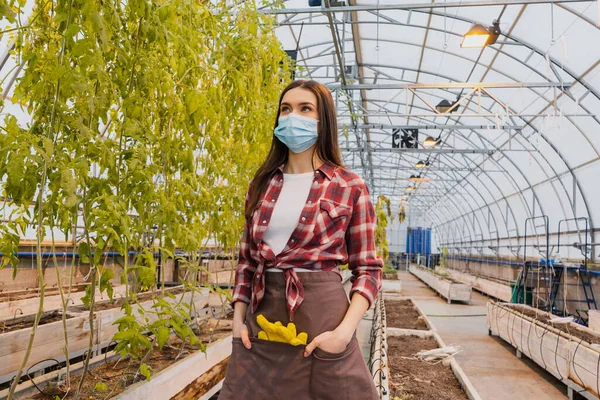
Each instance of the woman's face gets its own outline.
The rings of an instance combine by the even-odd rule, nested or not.
[[[284,116],[294,112],[296,115],[311,117],[315,119],[319,119],[317,108],[317,99],[314,93],[308,90],[301,88],[295,88],[288,91],[284,96],[280,105],[280,116]]]

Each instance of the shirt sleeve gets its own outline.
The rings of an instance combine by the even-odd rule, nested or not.
[[[250,247],[251,243],[250,232],[251,218],[245,216],[245,222],[238,255],[238,263],[236,267],[233,293],[231,302],[232,308],[235,301],[241,301],[247,304],[249,304],[251,300],[251,290],[252,278],[257,268],[257,263],[251,257]],[[247,208],[250,194],[250,190],[249,188],[245,200],[245,211]]]
[[[369,302],[369,308],[371,307],[382,285],[382,274],[383,260],[376,254],[375,239],[376,214],[370,198],[370,192],[364,181],[358,197],[353,207],[352,215],[347,229],[345,238],[348,254],[348,266],[352,273],[351,281],[352,285],[349,296],[351,297],[356,292],[365,297]]]

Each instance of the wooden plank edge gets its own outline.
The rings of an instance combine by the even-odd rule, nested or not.
[[[131,386],[126,390],[112,398],[114,400],[123,400],[135,398],[142,399],[163,398],[170,398],[186,388],[188,384],[230,355],[232,346],[232,334],[214,343],[206,349],[206,353],[199,351],[173,364],[151,377],[150,381],[141,381]],[[194,376],[190,381],[178,382],[174,381],[174,377],[180,376],[182,370],[188,370],[197,363],[207,362],[212,355],[214,358],[210,364],[198,371],[198,375]],[[151,397],[149,391],[161,397]],[[169,386],[168,388],[163,386]]]
[[[410,298],[410,300],[413,304],[415,308],[416,308],[418,312],[423,318],[429,329],[430,330],[436,332],[438,331],[427,316],[417,304],[414,300],[415,299]]]
[[[221,390],[224,380],[224,379],[222,380],[210,390],[198,399],[199,400],[208,400],[215,394],[219,391]]]
[[[467,303],[471,305],[472,297],[471,293],[472,291],[472,286],[466,283],[458,283],[449,281],[442,278],[428,271],[423,267],[417,266],[411,264],[409,267],[409,272],[412,274],[438,294],[442,297],[446,299],[449,303],[453,301],[458,301]],[[429,274],[432,278],[438,281],[449,285],[448,289],[448,293],[444,293],[442,290],[435,287],[431,285],[425,280],[414,271],[417,271]],[[452,290],[452,286],[463,286],[468,287],[469,293],[468,299],[451,297],[450,293]]]
[[[466,272],[447,268],[451,275],[456,272],[460,274],[466,275],[471,278],[472,278],[474,282],[480,281],[484,285],[499,285],[506,286],[506,290],[508,290],[508,295],[504,298],[496,296],[488,291],[484,290],[483,288],[474,286],[472,282],[466,281],[455,275],[454,274],[453,279],[457,280],[466,284],[471,284],[472,289],[495,299],[505,302],[510,302],[512,297],[511,289],[510,286],[504,285],[498,282],[496,282],[483,278],[477,277],[473,275]]]
[[[455,376],[459,382],[461,386],[467,395],[469,400],[482,400],[474,387],[467,376],[462,369],[454,357],[453,355],[450,360],[450,366]],[[438,344],[440,348],[446,347],[444,342],[437,332],[433,332],[433,336]]]
[[[430,330],[418,330],[398,328],[388,327],[386,329],[386,337],[407,336],[418,336],[422,338],[427,338],[433,336],[434,332]]]

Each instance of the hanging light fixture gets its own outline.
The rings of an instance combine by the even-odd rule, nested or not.
[[[409,186],[405,188],[405,191],[409,192],[415,190],[415,187],[413,186]]]
[[[412,175],[409,178],[409,180],[419,182],[424,182],[428,180],[429,179],[424,177]]]
[[[425,161],[419,161],[415,164],[415,168],[419,168],[420,169],[429,167],[430,165],[428,161],[424,162]]]
[[[494,21],[491,27],[487,28],[480,24],[476,24],[472,26],[470,30],[464,35],[463,40],[461,44],[461,48],[482,48],[485,46],[490,45],[495,43],[501,32],[499,25],[499,21]]]
[[[435,108],[440,113],[448,113],[448,112],[452,113],[457,111],[459,107],[458,103],[460,99],[461,98],[457,97],[456,101],[453,103],[445,99],[441,100]]]
[[[435,139],[430,136],[428,136],[424,141],[422,145],[425,149],[426,148],[430,149],[441,143],[441,140],[439,139]]]

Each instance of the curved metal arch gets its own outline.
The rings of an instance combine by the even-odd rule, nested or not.
[[[515,162],[509,158],[511,157],[505,157],[521,175],[526,182],[532,190],[535,200],[538,204],[541,210],[543,211],[543,207],[536,194],[531,183],[520,168],[519,166],[514,163]],[[527,202],[522,195],[521,190],[519,186],[514,180],[510,174],[506,173],[505,175],[511,179],[507,179],[512,183],[514,191],[520,194],[521,201],[524,202],[524,210],[526,210],[526,215],[532,216],[530,209],[527,206]],[[498,164],[498,160],[492,158],[488,158],[491,162],[499,168],[505,171],[505,168]],[[480,134],[474,130],[469,130],[484,139],[488,144],[489,142],[485,136]],[[458,135],[462,137],[467,143],[472,142],[459,132]],[[393,102],[389,102],[389,104],[402,104],[404,103]],[[500,192],[506,197],[503,190],[498,187]],[[478,148],[478,146],[473,145],[473,148]],[[413,106],[419,109],[421,106]],[[483,169],[482,172],[486,172]],[[518,227],[518,224],[514,224]]]
[[[563,162],[571,174],[572,177],[576,182],[579,193],[583,200],[588,217],[591,216],[587,199],[581,188],[581,186],[571,166],[549,141],[538,129],[530,125],[534,131],[538,133],[555,151],[558,156]],[[577,124],[573,122],[571,118],[567,117],[569,122],[573,124],[588,143],[597,153],[598,151],[585,133]],[[553,189],[556,193],[563,211],[563,215],[567,215],[565,206],[553,185],[552,184]],[[519,62],[527,68],[540,75],[540,76],[544,76],[528,64],[520,62],[520,60],[516,59]],[[565,187],[563,182],[559,179],[561,185],[568,199],[571,198],[569,191]],[[540,93],[532,89],[532,90],[539,98],[543,98],[548,104],[552,103]],[[588,114],[600,124],[600,120],[590,114],[589,110],[582,105],[580,105]],[[515,59],[515,57],[508,53],[504,52],[499,49],[493,48],[495,50],[513,59]],[[544,156],[543,158],[547,165],[549,165],[557,177],[556,172],[549,161]],[[431,50],[440,51],[437,48],[430,46],[421,46]],[[400,44],[417,46],[414,43],[401,42]],[[588,88],[588,85],[584,81],[579,81],[584,87]],[[545,170],[536,158],[536,162],[545,173]],[[516,79],[511,77],[506,74],[501,74],[507,77],[516,81]],[[422,27],[419,25],[407,25],[405,26],[418,27]],[[491,67],[489,68],[495,72],[499,72]],[[541,208],[541,203],[538,198],[538,203]],[[552,62],[556,65],[557,63],[554,59]],[[401,68],[404,70],[411,70],[407,68]],[[567,96],[574,100],[568,93]],[[360,40],[372,40],[364,38]],[[477,63],[480,65],[485,66],[485,64]],[[389,66],[385,66],[384,68],[389,68]],[[547,175],[546,173],[547,178],[551,178]],[[422,69],[420,72],[423,73]],[[532,185],[531,188],[534,190]]]
[[[543,213],[543,208],[541,203],[535,192],[535,188],[516,163],[508,156],[504,155],[514,167],[518,170],[525,180],[534,194],[536,200]],[[552,165],[542,153],[541,155],[543,161],[551,168],[554,175],[553,177],[548,175],[545,168],[541,164],[537,157],[534,158],[540,169],[546,176],[547,179],[551,179],[559,176]],[[535,132],[539,134],[542,138],[556,153],[568,169],[569,169],[569,166],[565,159],[556,151],[555,147],[535,126],[530,124],[530,128]],[[550,185],[555,192],[557,198],[563,211],[563,215],[567,216],[565,207],[554,185]],[[558,179],[567,198],[571,198],[570,193],[564,185],[564,182],[560,179]],[[486,137],[475,130],[470,130],[471,134],[477,135],[480,139]],[[524,140],[530,144],[533,144],[528,139],[522,135],[517,137],[517,141]],[[405,104],[400,102],[389,102],[389,104]],[[586,211],[589,217],[590,212],[586,203]],[[508,141],[498,146],[498,148],[502,148]],[[570,172],[574,180],[576,178],[572,170]],[[466,137],[459,132],[459,136]],[[579,189],[580,195],[583,195],[580,188]],[[516,191],[520,190],[517,185]],[[434,93],[431,95],[437,97]],[[412,106],[414,107],[421,108],[414,105]],[[487,139],[484,140],[489,143]]]
[[[569,163],[565,160],[559,152],[556,154],[561,158],[571,174],[573,180],[585,205],[586,211],[588,215],[588,220],[590,228],[590,236],[593,243],[594,239],[594,227],[593,218],[589,207],[589,203],[585,194],[577,177],[573,172],[572,168]],[[592,86],[578,76],[567,66],[562,65],[556,60],[548,54],[549,62],[561,68],[562,71],[566,73],[583,86],[599,100],[600,100],[600,93]],[[525,46],[539,55],[539,56],[546,57],[546,53],[532,44],[508,34],[503,34],[504,36]],[[452,18],[460,20],[474,24],[476,21],[464,17],[452,16]],[[434,10],[429,10],[432,14],[441,16],[442,14]],[[541,132],[538,132],[543,139],[552,146],[549,140],[547,140]],[[595,259],[594,249],[592,249],[591,259]],[[583,136],[589,141],[587,135],[580,130]],[[414,11],[422,13],[422,10],[412,10]],[[600,121],[595,117],[594,118],[600,125]],[[552,149],[556,152],[555,148]]]
[[[550,142],[549,140],[544,137],[544,135],[535,128],[531,127],[553,148],[559,158],[562,159],[565,165],[571,174],[574,181],[578,187],[579,193],[584,201],[585,206],[589,217],[592,215],[589,213],[589,209],[585,195],[581,189],[580,184],[570,165],[555,148]],[[577,128],[585,138],[589,141],[589,139],[585,133],[578,127]],[[579,82],[586,88],[590,89],[589,85],[583,81]],[[536,191],[528,180],[527,181],[531,188],[533,194]],[[457,19],[469,22],[473,22],[461,17],[457,17]],[[548,162],[548,160],[543,157],[546,163],[551,166],[552,164]],[[567,193],[567,198],[570,198],[569,192],[565,190],[566,195]],[[527,48],[528,47],[533,50],[535,50],[532,46],[528,44]],[[522,42],[513,38],[511,38],[517,42]],[[541,55],[541,53],[538,49],[536,52]],[[596,95],[596,94],[592,88],[591,92]],[[433,14],[441,15],[439,13],[433,12]],[[561,180],[561,184],[564,189],[564,185]],[[537,201],[541,208],[541,202]],[[563,208],[563,214],[565,214],[564,205]],[[536,157],[536,161],[539,165],[539,162]],[[551,185],[555,191],[554,185]],[[576,77],[573,73],[571,76]],[[454,15],[449,17],[454,18]],[[506,35],[505,36],[510,38],[510,36]],[[551,61],[557,64],[554,60]],[[570,73],[570,70],[565,72]],[[555,177],[558,176],[555,172]],[[574,126],[578,126],[575,123]],[[417,26],[416,24],[412,26]],[[571,124],[573,122],[570,120]],[[516,165],[514,166],[518,169]],[[528,65],[523,63],[521,64]]]
[[[500,186],[496,184],[495,180],[483,169],[479,166],[477,166],[473,169],[478,169],[487,176],[490,182],[493,182],[497,189],[499,193],[501,193],[503,198],[507,198],[504,192]],[[509,207],[513,221],[517,227],[519,226],[516,221],[516,218],[513,210],[512,209],[512,205],[509,204],[511,203],[507,203]],[[516,193],[519,193],[520,188],[519,187],[515,182],[511,182],[509,178],[509,183],[510,181]],[[503,170],[506,171],[504,167],[498,164],[497,165],[497,161],[492,159],[492,163],[496,165]],[[528,210],[528,209],[525,205],[524,207],[525,213],[531,215]],[[462,166],[469,166],[466,164],[459,164]],[[458,160],[453,158],[451,159],[457,162],[458,162]],[[485,199],[481,199],[485,202],[483,203],[490,204],[485,201]],[[490,192],[490,197],[494,198],[494,197]],[[507,225],[506,229],[508,233],[509,229]],[[476,176],[476,179],[482,180],[480,178]],[[503,175],[507,175],[510,176],[507,172]],[[518,167],[516,167],[518,171],[520,171]],[[420,105],[415,107],[420,108]],[[482,185],[484,185],[485,187],[485,185],[482,181]],[[500,213],[503,211],[499,209]],[[465,181],[470,183],[469,181],[465,180]],[[376,102],[378,101],[374,101],[372,102]],[[395,102],[390,102],[393,103]],[[523,176],[522,172],[521,173]]]
[[[478,211],[483,213],[483,209],[487,208],[490,213],[492,221],[497,233],[499,227],[496,218],[496,213],[492,209],[491,205],[483,196],[474,183],[468,180],[464,180],[472,189],[469,194],[474,198],[476,193],[481,200],[483,205],[476,209],[471,206],[467,214],[476,214]],[[470,167],[465,164],[461,164],[459,160],[450,157],[447,159],[441,158],[437,161],[445,167],[448,167],[448,171],[442,170],[433,173],[434,176],[442,178],[442,180],[446,178],[455,179],[463,177],[452,170],[458,166],[450,163],[451,160],[457,163],[462,167]],[[466,197],[466,193],[462,193],[461,191],[456,191],[450,195],[463,199],[463,200],[470,205],[470,203]],[[475,177],[485,189],[491,198],[495,197],[488,188],[486,184],[482,181],[480,177],[476,175]],[[502,193],[502,191],[492,178],[485,171],[479,171],[488,178],[493,185],[495,185],[499,193]],[[446,186],[438,186],[434,183],[430,183],[436,188],[441,190],[449,188]],[[490,241],[493,240],[490,230],[487,235]],[[508,233],[508,226],[505,222],[505,228]],[[485,233],[485,230],[481,230],[482,234]],[[418,160],[418,157],[414,157],[414,160]],[[499,208],[498,206],[498,211],[503,212]]]

